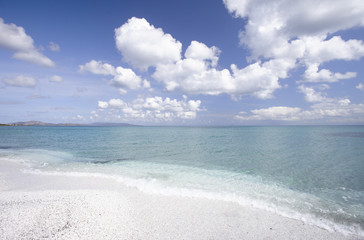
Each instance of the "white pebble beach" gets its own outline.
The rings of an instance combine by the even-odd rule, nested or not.
[[[177,196],[165,196],[154,194],[148,194],[114,181],[95,177],[47,176],[21,172],[22,164],[0,160],[0,233],[1,239],[306,239],[359,239],[359,236],[345,235],[338,232],[331,232],[316,226],[308,225],[301,221],[284,217],[275,213],[223,201]]]

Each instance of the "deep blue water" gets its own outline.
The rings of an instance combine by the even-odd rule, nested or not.
[[[95,174],[99,176],[110,177],[146,192],[171,195],[187,195],[231,201],[271,211],[330,229],[363,235],[364,223],[364,126],[276,126],[274,127],[0,127],[0,158],[25,163],[33,173],[72,174]]]

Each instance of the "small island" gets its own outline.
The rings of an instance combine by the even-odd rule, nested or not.
[[[92,126],[96,127],[105,126],[115,127],[128,126],[137,126],[139,125],[135,125],[126,123],[116,123],[102,122],[86,124],[66,123],[48,123],[40,121],[26,121],[24,122],[17,122],[5,124],[0,123],[0,126],[62,126],[60,127],[69,126]]]

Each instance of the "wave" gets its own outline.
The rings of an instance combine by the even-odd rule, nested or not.
[[[336,231],[346,234],[353,234],[364,237],[364,208],[362,204],[343,204],[307,193],[298,191],[268,180],[258,176],[218,169],[205,169],[196,167],[138,161],[123,158],[112,160],[81,158],[67,152],[38,149],[0,149],[0,159],[22,163],[25,167],[22,172],[33,174],[59,176],[82,177],[95,177],[112,180],[126,186],[135,188],[144,193],[168,196],[176,196],[208,199],[229,202],[277,213],[282,216],[295,219],[332,231]],[[357,199],[364,196],[364,192],[355,192]]]
[[[325,213],[330,213],[330,210],[317,208],[308,202],[304,202],[303,198],[308,199],[315,199],[316,197],[308,194],[296,192],[288,189],[283,189],[277,186],[266,185],[262,185],[255,189],[259,192],[259,188],[273,191],[279,193],[280,196],[271,195],[271,201],[267,201],[266,197],[262,193],[257,193],[261,198],[252,197],[234,192],[223,191],[219,192],[195,188],[179,187],[168,185],[155,178],[135,178],[118,175],[113,175],[102,173],[92,172],[74,172],[52,171],[43,171],[39,169],[29,169],[22,170],[26,173],[53,176],[86,177],[93,177],[111,180],[122,184],[128,187],[136,188],[140,191],[147,194],[154,194],[166,196],[174,196],[215,200],[239,204],[239,205],[251,207],[275,213],[288,218],[299,220],[308,224],[322,228],[332,232],[340,232],[346,235],[352,234],[364,237],[364,231],[362,227],[359,223],[353,223],[345,224],[336,222],[330,219],[324,218],[324,215],[318,216],[315,213],[306,211],[299,211],[293,208],[289,208],[290,204],[299,202],[304,205],[315,208],[315,212]],[[288,204],[279,205],[276,203],[284,201]],[[286,198],[288,194],[290,197]]]

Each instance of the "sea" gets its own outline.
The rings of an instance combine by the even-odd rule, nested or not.
[[[140,126],[122,127],[0,127],[0,160],[18,162],[24,165],[23,171],[32,174],[75,176],[94,176],[111,179],[149,194],[154,194],[211,199],[235,203],[276,213],[283,216],[295,219],[333,231],[364,236],[364,126],[254,126],[232,127],[144,127]]]

